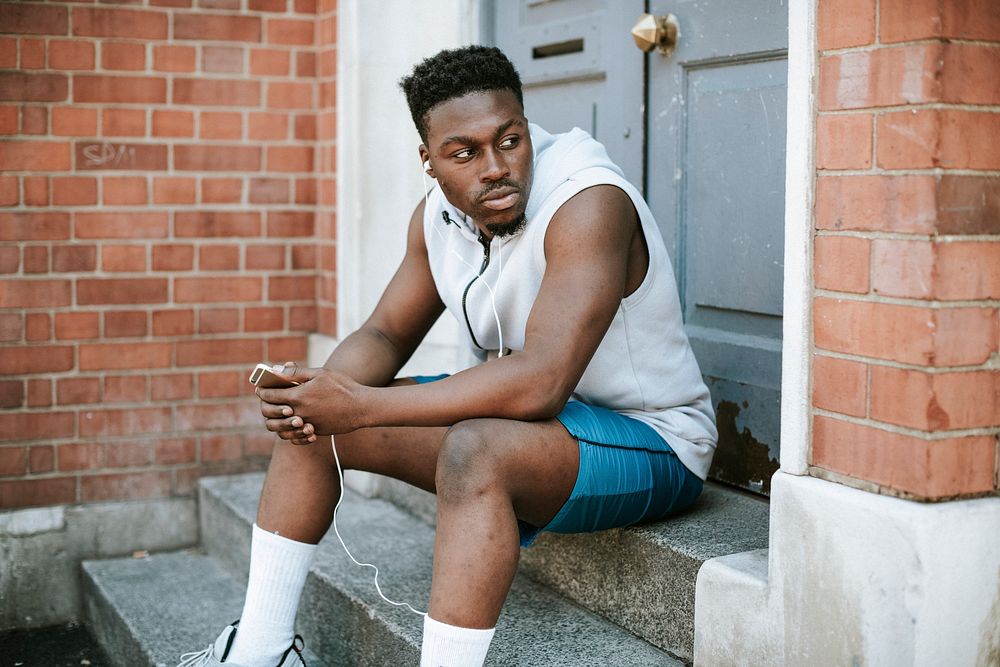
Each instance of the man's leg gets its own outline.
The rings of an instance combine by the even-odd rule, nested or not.
[[[447,432],[439,454],[436,479],[438,515],[430,606],[425,623],[421,665],[453,667],[479,666],[485,658],[495,625],[515,573],[519,556],[518,518],[537,526],[544,526],[559,512],[575,485],[579,464],[578,442],[555,420],[532,423],[498,419],[479,419],[460,423]]]

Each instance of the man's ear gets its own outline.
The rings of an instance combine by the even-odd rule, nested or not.
[[[422,166],[426,174],[432,178],[434,178],[433,168],[431,166],[429,159],[429,152],[424,144],[421,144],[418,149]]]

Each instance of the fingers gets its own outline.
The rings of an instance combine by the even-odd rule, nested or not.
[[[260,407],[263,417],[270,419],[279,419],[285,417],[290,417],[293,415],[293,411],[291,407],[286,405],[275,405],[262,401]]]
[[[265,419],[265,427],[270,431],[279,433],[285,431],[291,432],[303,428],[305,424],[301,417],[295,416],[284,418],[269,418]]]

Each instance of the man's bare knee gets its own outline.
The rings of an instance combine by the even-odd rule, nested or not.
[[[501,440],[495,437],[497,428],[501,420],[475,419],[460,422],[449,429],[442,442],[437,462],[436,475],[437,494],[440,502],[460,502],[471,497],[476,497],[492,491],[502,490],[505,450]]]

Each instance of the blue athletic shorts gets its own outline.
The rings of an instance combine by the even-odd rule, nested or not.
[[[541,531],[564,533],[590,532],[657,520],[690,507],[701,493],[704,482],[683,465],[669,446],[649,425],[607,409],[571,400],[556,418],[579,443],[580,465],[576,482],[568,500],[547,526],[537,527],[519,520],[521,547],[530,546]],[[448,376],[443,374],[435,376],[414,376],[418,383],[432,382]]]

